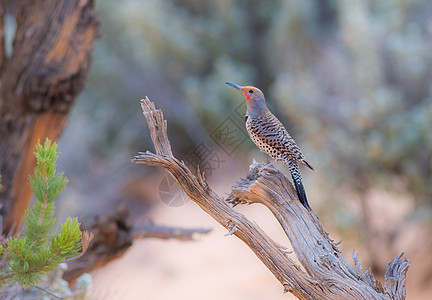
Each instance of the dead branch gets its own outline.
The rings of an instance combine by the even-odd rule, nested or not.
[[[129,209],[125,206],[120,206],[113,214],[102,216],[96,216],[93,220],[83,224],[81,229],[86,229],[88,236],[83,235],[83,249],[82,253],[86,252],[84,256],[81,254],[68,261],[68,269],[64,274],[64,279],[71,281],[79,277],[82,273],[91,271],[95,269],[103,266],[109,262],[123,255],[132,245],[135,239],[151,238],[166,239],[174,239],[182,241],[189,241],[193,240],[195,234],[205,234],[211,231],[210,229],[198,228],[182,228],[159,225],[149,222],[139,225],[134,225],[130,217]],[[94,240],[89,244],[88,241],[90,237]]]
[[[199,170],[196,176],[180,161],[173,156],[167,134],[167,125],[161,110],[156,110],[154,104],[147,98],[141,100],[141,106],[149,127],[156,154],[150,152],[140,153],[132,161],[139,164],[162,167],[172,174],[189,197],[220,224],[226,228],[228,232],[242,240],[255,254],[282,284],[286,292],[290,292],[300,299],[404,299],[406,273],[410,262],[400,256],[388,264],[384,287],[376,281],[369,269],[364,273],[356,256],[354,259],[356,269],[350,266],[343,258],[337,246],[324,230],[315,214],[304,209],[298,200],[294,189],[285,176],[273,168],[260,169],[264,165],[253,163],[247,178],[242,180],[233,187],[231,194],[226,201],[213,192]],[[279,222],[290,240],[294,251],[301,265],[297,264],[283,248],[266,235],[259,226],[226,204],[245,204],[260,203],[268,207]]]
[[[211,229],[197,228],[183,228],[167,226],[157,225],[152,222],[147,223],[135,226],[132,231],[133,237],[135,239],[149,238],[168,239],[176,239],[182,241],[192,241],[195,234],[206,234],[212,231]]]

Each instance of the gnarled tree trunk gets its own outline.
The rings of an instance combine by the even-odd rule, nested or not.
[[[376,280],[370,270],[363,271],[357,256],[353,256],[355,268],[349,265],[343,257],[341,252],[323,228],[314,212],[306,209],[300,204],[294,188],[283,174],[273,168],[263,168],[264,164],[252,164],[249,174],[233,187],[231,195],[225,200],[214,193],[199,170],[196,176],[180,161],[173,156],[167,134],[167,124],[163,117],[162,111],[156,110],[154,104],[146,98],[140,102],[149,127],[156,154],[149,152],[141,153],[132,161],[136,163],[162,167],[172,174],[188,196],[199,206],[232,234],[245,243],[282,284],[285,291],[290,292],[300,299],[310,300],[321,299],[359,299],[366,300],[375,299],[388,300],[392,299],[403,300],[406,295],[405,286],[406,274],[410,262],[400,255],[388,264],[383,286]],[[261,203],[269,209],[282,226],[300,263],[296,263],[291,254],[273,240],[255,223],[229,206],[227,202],[235,205]]]
[[[71,0],[65,1],[55,0],[9,1],[0,1],[0,170],[3,188],[0,192],[0,211],[5,223],[4,232],[16,233],[19,229],[21,220],[32,194],[26,179],[35,166],[34,147],[39,138],[42,142],[47,137],[56,141],[64,126],[70,109],[76,97],[82,89],[89,69],[92,48],[98,33],[99,22],[94,12],[93,0]],[[11,53],[5,52],[5,35],[4,20],[5,16],[17,23],[13,41],[13,49]]]

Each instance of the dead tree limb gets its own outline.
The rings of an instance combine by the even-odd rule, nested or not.
[[[130,216],[130,212],[126,206],[120,206],[116,211],[111,214],[102,216],[96,216],[92,221],[83,222],[82,229],[87,231],[94,235],[94,237],[83,257],[68,262],[68,268],[65,272],[63,278],[69,282],[74,280],[84,273],[88,273],[97,268],[104,266],[109,262],[122,256],[133,244],[135,240],[147,238],[168,239],[173,239],[183,241],[193,241],[196,234],[208,234],[212,229],[198,228],[181,228],[155,224],[151,221],[136,226]]]
[[[212,231],[208,228],[184,228],[167,226],[157,225],[152,222],[147,222],[147,223],[139,225],[134,226],[132,233],[134,239],[152,238],[163,239],[174,239],[182,241],[190,241],[194,239],[194,234],[206,234]]]
[[[399,256],[387,266],[384,288],[374,277],[370,270],[363,272],[357,257],[354,258],[356,269],[350,266],[342,257],[341,252],[322,227],[316,215],[303,208],[298,200],[294,189],[285,176],[273,168],[261,169],[262,165],[255,163],[251,166],[248,176],[234,186],[231,194],[226,201],[213,192],[199,170],[196,176],[180,161],[173,156],[167,134],[167,125],[161,110],[156,110],[154,104],[147,98],[140,101],[149,128],[156,154],[150,152],[140,153],[132,161],[139,164],[162,167],[172,174],[189,197],[228,231],[243,241],[255,254],[282,284],[286,292],[290,292],[301,299],[405,299],[405,275],[410,264],[408,260]],[[282,246],[273,241],[259,226],[226,204],[245,204],[260,203],[268,207],[279,222],[290,240],[294,251],[301,264],[295,262]]]

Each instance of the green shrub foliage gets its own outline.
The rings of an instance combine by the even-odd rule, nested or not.
[[[55,209],[54,201],[64,189],[68,181],[64,174],[56,170],[57,155],[57,144],[47,139],[43,145],[37,144],[35,153],[37,160],[37,165],[33,173],[28,180],[36,198],[35,202],[26,212],[24,218],[24,229],[22,234],[8,239],[4,247],[4,253],[7,261],[1,278],[18,282],[25,288],[37,285],[44,280],[47,273],[66,259],[77,256],[81,248],[81,235],[80,224],[76,218],[69,218],[61,225],[61,229],[53,232],[53,227],[56,220],[54,216]],[[3,246],[0,250],[3,252]]]

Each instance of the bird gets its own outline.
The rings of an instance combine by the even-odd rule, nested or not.
[[[273,160],[267,165],[262,168],[262,169],[278,161],[282,161],[289,169],[294,183],[299,200],[306,209],[310,210],[300,171],[299,164],[303,164],[312,170],[314,169],[309,162],[308,162],[293,138],[292,138],[283,125],[277,118],[267,107],[265,97],[261,90],[252,86],[240,86],[233,83],[227,82],[225,83],[241,92],[246,99],[247,111],[246,109],[245,123],[248,134],[257,147],[263,152],[269,155]]]

